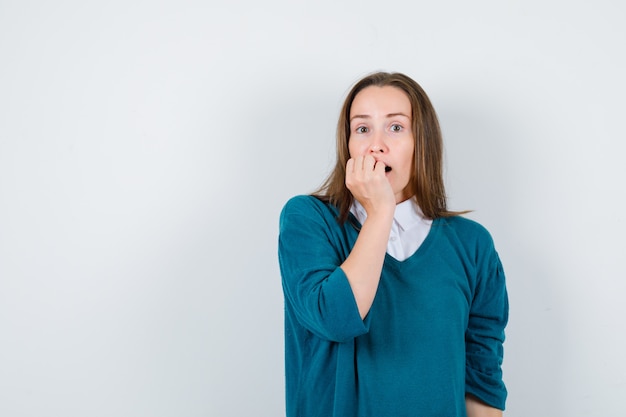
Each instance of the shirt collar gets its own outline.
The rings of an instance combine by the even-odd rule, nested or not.
[[[402,230],[407,230],[416,226],[422,221],[430,224],[431,220],[424,218],[422,212],[414,198],[411,198],[396,205],[394,216],[394,220]],[[355,199],[350,210],[362,225],[367,217],[367,214],[363,206]]]

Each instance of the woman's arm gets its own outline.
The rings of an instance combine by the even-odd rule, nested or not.
[[[485,404],[472,395],[466,395],[466,403],[467,417],[502,417],[503,414],[501,410],[491,407]]]
[[[390,184],[385,175],[384,164],[376,164],[374,158],[370,156],[353,158],[349,160],[346,167],[346,185],[355,198],[366,209],[367,217],[351,252],[341,266],[346,275],[354,295],[361,318],[365,318],[369,311],[377,291],[396,205],[395,197]]]
[[[508,299],[503,268],[491,237],[483,227],[474,231],[474,240],[469,246],[475,248],[472,256],[476,261],[476,271],[470,278],[473,287],[472,302],[465,336],[466,344],[466,380],[465,389],[466,393],[497,409],[504,409],[507,395],[506,387],[502,378],[503,344],[505,337],[504,331],[508,320]]]
[[[351,253],[341,266],[351,286],[361,318],[365,318],[369,311],[376,294],[383,265],[393,217],[393,211],[391,215],[383,213],[376,216],[368,216],[363,225]]]

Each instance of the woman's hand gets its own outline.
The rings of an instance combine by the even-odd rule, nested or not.
[[[503,413],[501,410],[491,407],[479,400],[475,397],[471,395],[466,395],[466,408],[468,417],[502,417]]]
[[[368,217],[382,211],[387,213],[395,211],[396,202],[393,190],[386,176],[385,165],[383,162],[378,162],[370,155],[353,157],[347,162],[346,169],[346,185],[348,189],[359,203],[363,206],[367,213]]]

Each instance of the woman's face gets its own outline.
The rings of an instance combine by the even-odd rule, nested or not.
[[[415,140],[412,133],[411,104],[405,92],[398,88],[390,86],[370,86],[360,91],[353,100],[350,112],[350,135],[348,141],[348,148],[351,157],[372,155],[376,161],[384,163],[388,171],[386,175],[390,183],[398,203],[412,197],[412,192],[408,187],[413,170],[413,164]]]

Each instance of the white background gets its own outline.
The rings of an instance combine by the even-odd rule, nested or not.
[[[310,1],[55,1],[0,1],[0,416],[278,416],[284,414],[282,294],[276,256],[277,222],[280,209],[289,196],[310,192],[320,184],[333,163],[335,123],[343,97],[353,82],[373,70],[401,71],[416,79],[427,91],[439,113],[446,141],[447,181],[451,209],[466,209],[492,232],[507,272],[512,312],[505,349],[505,379],[510,392],[506,417],[623,417],[626,391],[625,280],[625,166],[626,28],[621,1]]]

